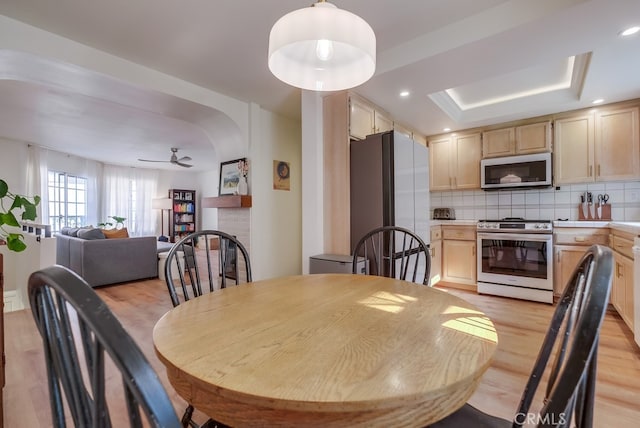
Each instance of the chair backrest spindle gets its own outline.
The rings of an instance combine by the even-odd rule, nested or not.
[[[396,278],[428,285],[430,273],[431,259],[427,246],[419,236],[405,228],[393,226],[387,226],[374,229],[361,238],[354,248],[352,270],[353,274],[358,272],[357,266],[359,258],[363,258],[368,261],[368,270],[369,274]]]

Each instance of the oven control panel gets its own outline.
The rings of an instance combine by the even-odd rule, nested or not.
[[[526,221],[522,220],[516,221],[507,221],[482,220],[477,223],[477,230],[480,230],[494,232],[512,232],[535,233],[552,233],[552,223],[549,221]]]

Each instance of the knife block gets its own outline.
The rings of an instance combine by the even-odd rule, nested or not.
[[[591,205],[587,205],[588,211],[586,218],[582,208],[584,206],[581,204],[578,205],[578,220],[583,221],[611,220],[611,204],[596,204]],[[598,215],[599,208],[601,208],[601,212],[599,216]]]

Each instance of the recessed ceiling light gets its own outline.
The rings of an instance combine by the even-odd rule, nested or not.
[[[399,95],[402,97],[408,97],[410,94],[410,92],[406,90],[402,91],[401,91]]]
[[[626,29],[621,32],[620,31],[620,35],[624,37],[632,35],[640,31],[640,27],[639,26],[635,26]]]
[[[592,101],[592,104],[600,104],[604,102],[604,99],[603,99],[599,98],[601,99],[596,99]]]
[[[443,131],[445,132],[449,132],[451,129],[447,127],[448,128],[444,128]]]

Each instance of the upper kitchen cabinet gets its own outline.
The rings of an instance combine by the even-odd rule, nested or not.
[[[605,181],[632,180],[640,178],[640,142],[638,129],[639,123],[638,106],[618,109],[600,109],[595,113],[586,113],[579,116],[563,118],[555,121],[554,174],[556,184],[563,184]]]
[[[483,158],[487,158],[525,154],[545,152],[551,151],[551,131],[552,127],[550,121],[535,123],[513,127],[491,130],[482,133],[482,154]]]
[[[481,134],[476,132],[471,134],[455,135],[429,140],[430,182],[430,191],[458,189],[480,189]]]
[[[364,139],[368,135],[388,131],[393,129],[393,120],[385,113],[358,97],[350,94],[349,101],[349,133],[351,138],[360,140]]]

